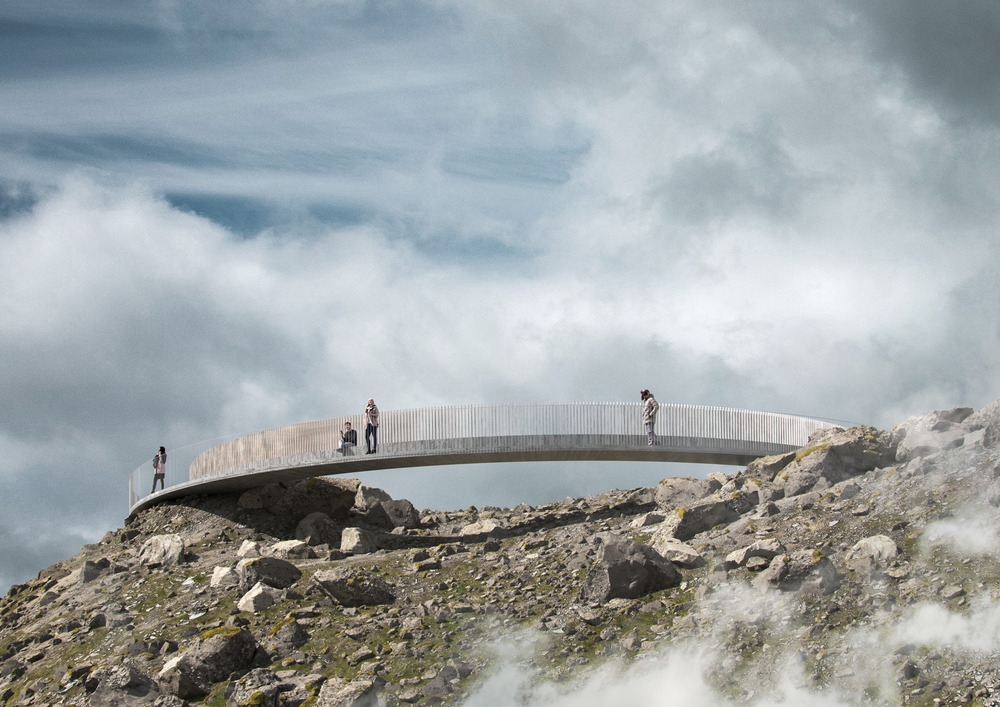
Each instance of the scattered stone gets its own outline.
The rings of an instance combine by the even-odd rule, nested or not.
[[[312,581],[323,593],[341,605],[351,607],[391,604],[396,600],[396,595],[391,585],[379,576],[360,567],[337,567],[332,569],[318,571],[313,576]]]
[[[751,558],[764,558],[766,565],[776,556],[785,552],[785,546],[775,538],[766,538],[758,541],[741,549],[731,552],[725,559],[725,567],[729,569],[745,566]]]
[[[682,568],[693,569],[704,566],[706,562],[702,554],[690,545],[680,541],[670,535],[657,533],[654,537],[651,547],[665,559]]]
[[[316,703],[317,707],[381,707],[384,703],[380,695],[386,682],[380,677],[367,677],[353,680],[349,682],[340,678],[332,678],[323,683],[318,695]]]
[[[301,571],[289,561],[272,557],[261,557],[238,561],[235,571],[239,579],[239,588],[245,592],[259,582],[274,588],[281,589],[289,587],[301,577]]]
[[[141,547],[139,556],[140,562],[149,566],[166,566],[178,564],[182,562],[186,548],[183,540],[177,533],[167,535],[156,535],[145,541]]]
[[[460,531],[460,535],[464,537],[491,534],[497,531],[503,530],[501,523],[495,519],[491,518],[486,518],[464,526]]]
[[[234,569],[230,567],[216,566],[213,571],[210,581],[210,586],[214,588],[223,589],[227,589],[239,586],[239,578]]]
[[[301,540],[296,539],[277,542],[270,547],[270,555],[278,558],[287,559],[307,559],[315,557],[311,547],[305,542]]]
[[[261,582],[259,582],[242,596],[236,607],[241,611],[255,613],[274,605],[282,600],[281,592]]]

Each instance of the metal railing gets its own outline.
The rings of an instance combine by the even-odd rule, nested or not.
[[[368,457],[377,469],[378,463],[408,457],[453,457],[461,462],[493,461],[508,454],[511,460],[537,458],[538,452],[556,450],[599,450],[608,458],[661,460],[664,451],[755,457],[791,450],[804,445],[813,430],[836,426],[829,421],[785,414],[719,407],[661,404],[655,428],[660,446],[648,448],[651,454],[645,458],[646,440],[641,417],[642,404],[637,402],[586,403],[484,404],[381,411],[377,455]],[[166,486],[278,468],[323,465],[326,473],[338,473],[328,467],[357,461],[366,446],[361,414],[256,431],[250,434],[212,440],[168,451]],[[129,480],[129,509],[149,494],[153,471],[152,458],[132,473]],[[350,422],[358,434],[358,447],[353,455],[342,455],[336,450],[345,422]]]

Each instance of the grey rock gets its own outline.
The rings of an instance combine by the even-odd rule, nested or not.
[[[656,512],[649,512],[641,515],[631,522],[630,527],[633,528],[641,528],[661,523],[666,518],[662,513]]]
[[[817,484],[813,488],[820,491],[864,472],[893,463],[896,453],[896,441],[892,434],[872,427],[860,426],[848,429],[834,428],[816,431],[810,437],[809,442],[775,478],[775,482],[784,485],[798,474],[811,474],[817,476]]]
[[[347,513],[354,505],[359,483],[356,479],[317,477],[290,483],[281,498],[267,509],[278,516],[295,519],[296,523],[314,512],[322,512],[332,518],[346,517]]]
[[[465,536],[475,536],[495,533],[503,530],[503,526],[498,520],[491,518],[486,518],[464,526],[460,531],[460,535]]]
[[[94,707],[124,707],[135,704],[152,704],[161,694],[159,687],[145,672],[128,661],[96,669],[89,677],[98,684],[87,703]]]
[[[393,527],[417,528],[421,526],[419,514],[411,502],[405,499],[393,500],[383,501],[379,503],[389,518]]]
[[[241,611],[255,613],[263,610],[280,602],[283,598],[281,591],[267,585],[261,582],[259,582],[243,595],[237,604],[237,608]]]
[[[690,545],[680,541],[670,535],[656,534],[650,546],[665,559],[680,567],[694,569],[705,565],[706,561],[702,554]]]
[[[214,588],[225,589],[236,587],[239,585],[239,577],[233,568],[221,566],[214,567],[212,576],[210,580],[210,586]]]
[[[285,493],[285,486],[276,483],[250,489],[241,494],[238,500],[238,508],[245,510],[269,509],[275,505]]]
[[[362,513],[366,512],[380,503],[392,500],[391,496],[382,489],[361,485],[358,488],[355,496],[354,507]]]
[[[840,586],[840,576],[833,564],[826,556],[815,550],[807,549],[788,555],[779,555],[774,558],[768,568],[759,574],[753,581],[753,585],[759,589],[776,588],[782,591],[798,591],[803,593],[825,595],[834,591]]]
[[[893,428],[893,438],[897,446],[896,461],[905,462],[915,458],[928,456],[937,452],[963,446],[965,436],[968,430],[959,424],[971,414],[971,408],[956,408],[948,411],[937,410],[911,417]]]
[[[995,479],[987,489],[986,498],[989,504],[995,507],[1000,507],[1000,479]]]
[[[878,566],[883,566],[900,553],[898,547],[893,539],[885,535],[879,535],[867,537],[855,543],[848,553],[848,559],[868,559]]]
[[[250,669],[257,649],[257,644],[252,634],[244,628],[219,628],[206,633],[180,655],[168,661],[158,675],[160,686],[168,692],[184,699],[200,698],[208,694],[213,684]]]
[[[140,549],[139,558],[140,562],[149,566],[166,566],[178,564],[182,562],[186,548],[183,539],[177,534],[155,535],[145,541]]]
[[[391,585],[378,575],[359,567],[337,567],[331,569],[318,571],[313,576],[312,581],[323,593],[340,604],[349,607],[390,604],[396,600],[396,595]]]
[[[682,541],[688,540],[700,533],[710,529],[720,524],[729,523],[737,519],[739,515],[724,501],[715,497],[711,497],[687,507],[679,507],[666,514],[666,518],[658,530],[657,534],[668,535]]]
[[[302,540],[292,540],[280,541],[270,546],[268,555],[283,559],[308,559],[316,557],[310,546]]]
[[[267,557],[241,559],[236,566],[236,573],[239,579],[239,586],[242,591],[247,591],[259,582],[274,588],[283,589],[293,585],[301,576],[301,571],[291,562],[279,558]]]
[[[681,580],[681,574],[672,563],[665,559],[649,546],[613,534],[602,534],[598,536],[601,542],[596,558],[587,574],[582,592],[585,599],[592,602],[605,603],[614,598],[634,599],[658,590],[677,585]]]
[[[984,429],[994,423],[1000,423],[1000,398],[976,411],[964,419],[961,424],[968,432]]]
[[[349,682],[335,677],[324,682],[319,692],[316,703],[317,707],[384,707],[385,702],[381,694],[386,682],[379,677],[360,678]]]
[[[282,703],[280,696],[283,685],[282,681],[273,671],[262,668],[252,670],[234,682],[226,703],[227,707],[281,707]]]
[[[335,546],[339,545],[341,540],[341,529],[325,512],[315,512],[308,515],[300,521],[295,530],[295,538],[303,541],[312,546],[324,544]]]
[[[655,495],[655,502],[660,509],[673,509],[680,506],[690,506],[719,488],[718,482],[705,479],[696,479],[676,477],[665,479],[658,484]]]
[[[264,554],[262,545],[259,541],[244,540],[237,552],[237,556],[241,558],[253,558],[262,556]]]
[[[279,658],[285,658],[309,641],[310,635],[302,625],[293,618],[286,618],[273,627],[262,641],[263,646],[271,656],[272,660]]]
[[[796,470],[783,478],[784,484],[783,486],[785,497],[790,497],[797,496],[810,491],[815,487],[820,480],[819,475],[803,470]]]
[[[751,558],[762,558],[769,561],[776,556],[785,552],[785,547],[781,542],[774,538],[766,538],[753,543],[753,544],[732,552],[725,557],[725,567],[729,569],[745,566]]]
[[[747,476],[764,480],[765,481],[772,482],[780,471],[781,471],[794,459],[797,453],[795,451],[777,455],[771,455],[758,458],[750,463],[744,473]]]
[[[380,548],[374,535],[370,532],[361,528],[353,527],[343,529],[341,536],[340,549],[342,552],[354,554],[365,554],[374,552]]]

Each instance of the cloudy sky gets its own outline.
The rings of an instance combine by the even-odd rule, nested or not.
[[[1000,396],[1000,212],[1000,9],[994,2],[789,2],[433,0],[400,3],[357,0],[150,0],[5,0],[0,18],[0,586],[21,581],[123,523],[128,475],[162,443],[169,449],[221,435],[358,412],[369,396],[386,409],[479,402],[629,400],[649,386],[660,400],[799,413],[888,427],[928,408],[984,405]],[[686,468],[592,463],[458,467],[371,475],[362,480],[427,508],[538,503],[609,488],[647,485]]]

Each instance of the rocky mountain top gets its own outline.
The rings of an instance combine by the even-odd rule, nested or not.
[[[533,507],[424,511],[355,480],[327,478],[255,488],[242,494],[194,497],[154,507],[23,585],[15,585],[0,603],[0,705],[241,705],[620,704],[637,699],[697,704],[1000,704],[1000,522],[1000,400],[977,412],[967,408],[929,412],[886,431],[865,427],[817,432],[801,450],[757,460],[732,475],[714,473],[703,479],[667,478],[654,488],[620,490]]]

